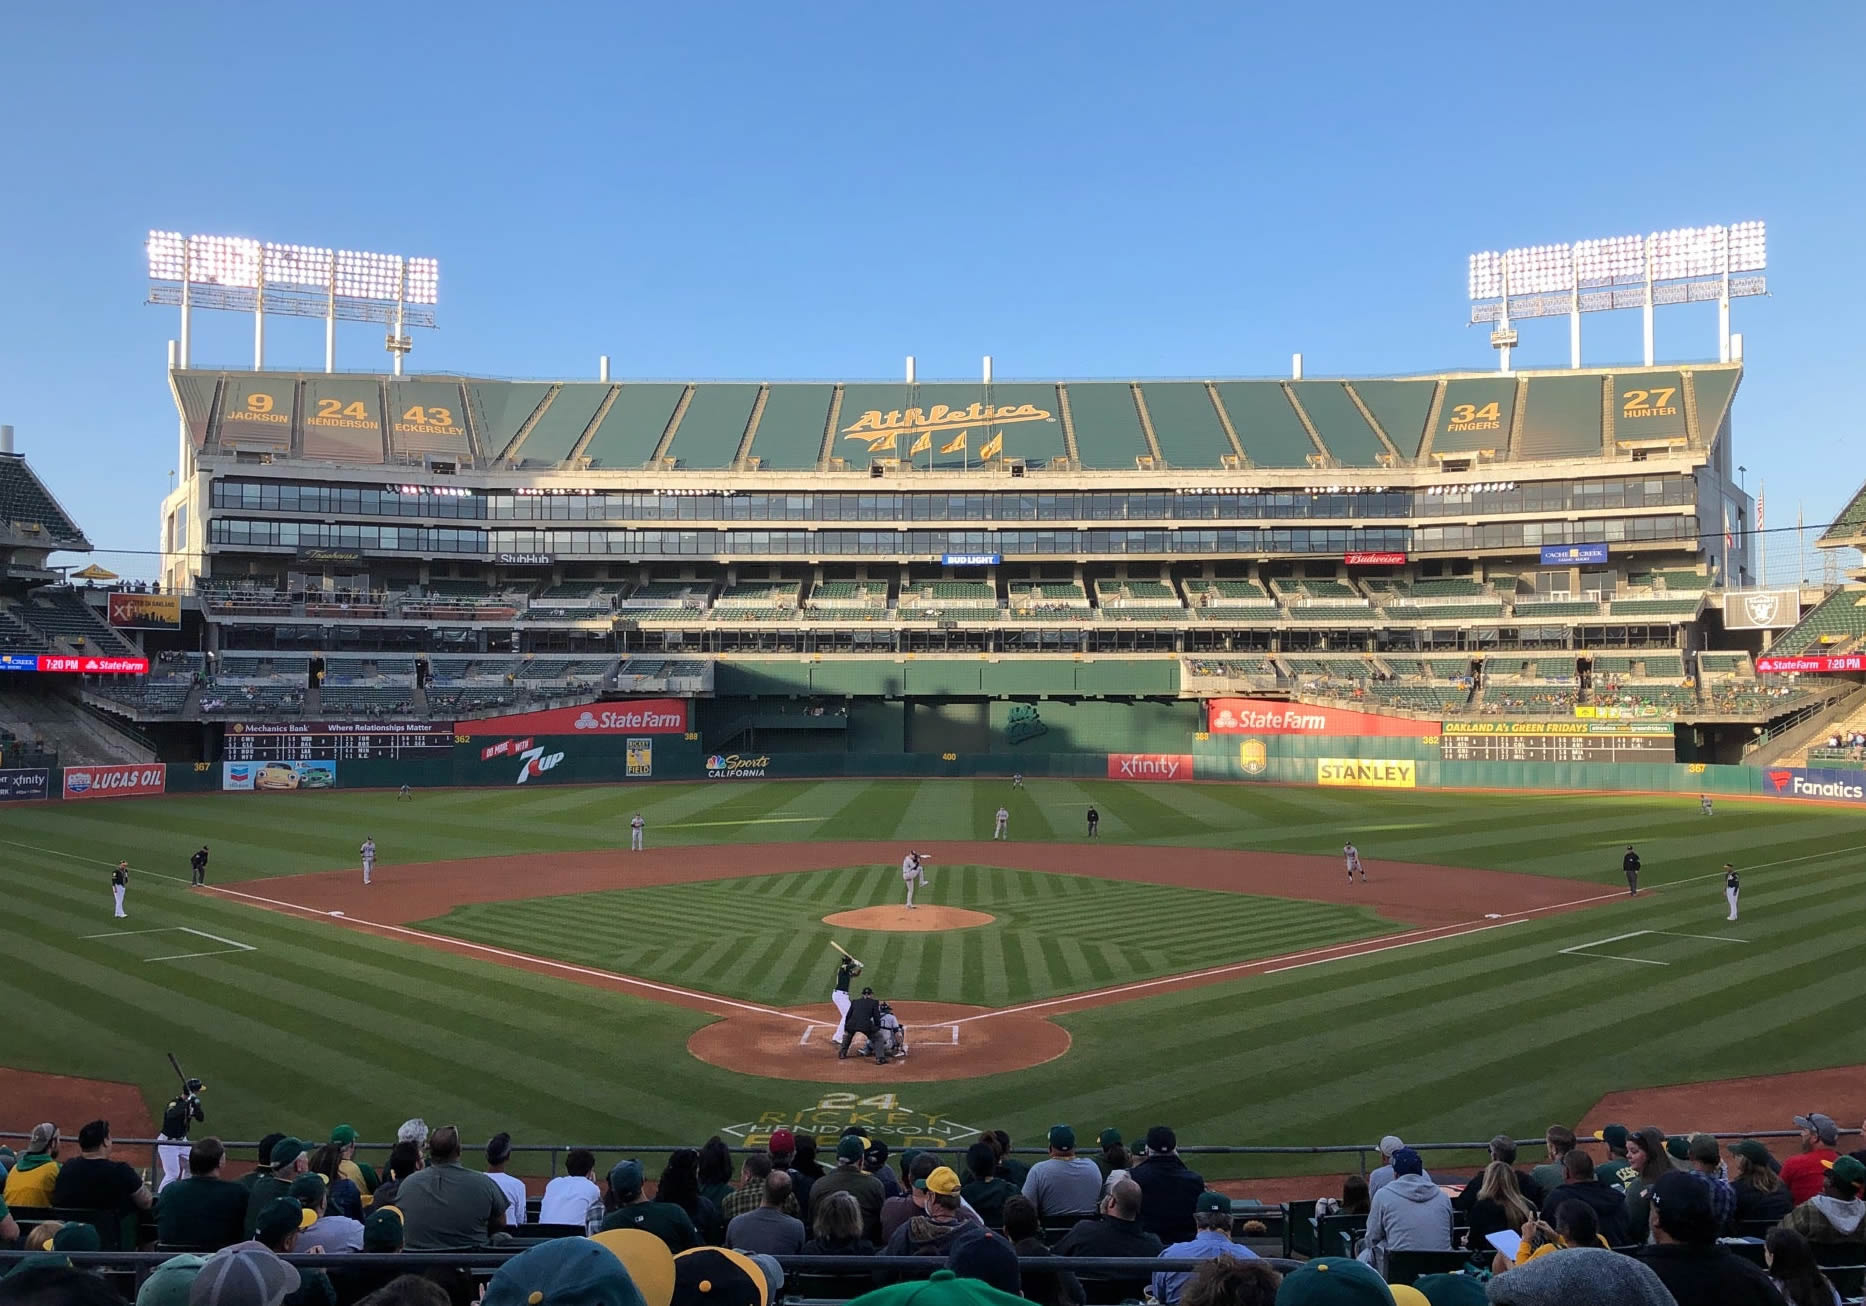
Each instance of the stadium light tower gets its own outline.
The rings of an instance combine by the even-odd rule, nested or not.
[[[1511,319],[1569,316],[1571,368],[1581,368],[1581,317],[1582,313],[1638,308],[1643,311],[1644,364],[1655,364],[1654,309],[1659,306],[1715,300],[1719,307],[1719,361],[1732,362],[1731,298],[1766,294],[1766,227],[1760,220],[1729,225],[1676,229],[1660,232],[1470,254],[1468,286],[1471,324],[1493,323],[1492,343],[1499,349],[1501,370],[1508,371],[1516,338]]]
[[[247,312],[254,315],[254,371],[264,370],[265,314],[322,318],[325,322],[325,372],[335,371],[335,326],[338,319],[379,323],[391,328],[385,343],[398,376],[412,343],[405,333],[409,326],[434,328],[438,289],[438,265],[435,259],[261,242],[244,237],[206,236],[151,230],[147,244],[150,303],[181,307],[179,367],[191,365],[191,315],[195,308]]]

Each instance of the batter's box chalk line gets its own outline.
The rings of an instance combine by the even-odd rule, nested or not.
[[[180,926],[170,926],[136,930],[115,931],[83,936],[87,940],[102,939],[175,932],[193,935],[225,946],[213,949],[192,951],[145,958],[144,962],[161,962],[256,951],[256,947],[190,927]]]
[[[1592,949],[1632,939],[1650,936],[1674,937],[1724,943],[1744,943],[1748,941],[1728,936],[1714,936],[1649,929],[1628,932],[1557,950],[1559,955],[1574,955],[1589,959],[1602,959],[1666,967],[1673,963],[1654,959],[1593,952]]]
[[[955,1047],[959,1045],[959,1030],[957,1024],[947,1023],[907,1025],[907,1045],[910,1051],[931,1048]],[[815,1044],[834,1047],[835,1024],[813,1023],[805,1026],[799,1038],[800,1047]]]

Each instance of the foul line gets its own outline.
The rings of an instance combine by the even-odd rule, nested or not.
[[[334,918],[345,924],[403,936],[446,948],[467,949],[494,957],[600,979],[692,1001],[806,1023],[817,1023],[810,1018],[758,1005],[606,971],[396,925],[380,923],[348,915]],[[210,893],[245,899],[324,920],[332,920],[332,913],[221,886],[205,886]]]

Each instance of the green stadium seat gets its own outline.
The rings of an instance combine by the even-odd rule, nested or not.
[[[1603,387],[1602,378],[1597,376],[1535,377],[1528,381],[1520,440],[1511,455],[1517,461],[1597,457],[1602,456]]]
[[[674,383],[629,383],[617,388],[612,401],[580,455],[594,468],[640,468],[649,463],[688,387]],[[574,387],[594,392],[590,411],[577,431],[585,430],[612,387],[600,385]],[[551,407],[562,401],[562,395]]]
[[[1409,462],[1416,460],[1424,440],[1425,428],[1438,383],[1433,381],[1371,380],[1353,382],[1348,386],[1360,399],[1381,426],[1402,460]]]
[[[761,387],[753,384],[735,383],[703,383],[692,386],[690,399],[673,437],[661,456],[676,458],[684,469],[720,469],[733,467]]]
[[[1280,382],[1220,382],[1215,387],[1248,459],[1254,466],[1303,468],[1315,465],[1320,452],[1290,402],[1288,395]]]
[[[1472,454],[1486,450],[1492,451],[1501,459],[1508,451],[1516,394],[1516,381],[1508,378],[1453,379],[1446,382],[1436,426],[1432,436],[1431,452],[1435,454]]]
[[[1082,468],[1134,470],[1135,458],[1152,454],[1143,430],[1131,387],[1127,383],[1104,382],[1077,382],[1066,387],[1077,453]]]
[[[757,459],[760,468],[766,470],[806,470],[816,468],[822,456],[829,412],[834,396],[834,386],[819,384],[770,384],[765,389],[765,403],[749,451],[749,456]]]
[[[1343,466],[1368,467],[1381,465],[1381,458],[1389,452],[1353,401],[1345,385],[1335,381],[1296,381],[1289,385],[1329,453]]]
[[[1149,382],[1141,387],[1155,436],[1168,467],[1217,468],[1223,465],[1223,458],[1237,454],[1222,425],[1206,384],[1199,382]]]
[[[521,382],[473,382],[466,385],[467,404],[481,435],[488,460],[495,459],[503,454],[521,429],[553,390],[550,384]]]

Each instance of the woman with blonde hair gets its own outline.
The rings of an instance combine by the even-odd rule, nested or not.
[[[1730,1180],[1736,1195],[1735,1217],[1739,1221],[1759,1220],[1780,1221],[1793,1207],[1792,1195],[1770,1163],[1770,1154],[1763,1144],[1753,1139],[1744,1139],[1732,1145],[1729,1150],[1732,1160]]]
[[[1487,1235],[1506,1230],[1514,1230],[1537,1218],[1536,1208],[1522,1193],[1519,1177],[1510,1165],[1501,1161],[1492,1161],[1483,1173],[1478,1194],[1470,1209],[1470,1228],[1466,1245],[1473,1250],[1488,1249]]]

